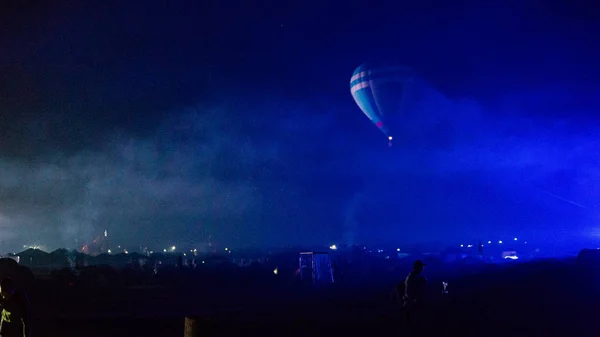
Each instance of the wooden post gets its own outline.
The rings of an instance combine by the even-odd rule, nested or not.
[[[217,336],[216,326],[214,321],[207,317],[191,316],[186,316],[184,324],[184,337],[213,337]]]
[[[185,337],[194,337],[198,336],[196,330],[197,332],[197,321],[194,319],[189,317],[185,317],[184,336]]]

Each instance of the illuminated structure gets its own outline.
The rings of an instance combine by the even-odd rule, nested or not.
[[[111,249],[109,241],[108,234],[107,230],[105,228],[103,235],[104,233],[105,248],[104,246],[105,250],[104,253],[111,253]]]
[[[502,254],[502,258],[505,259],[517,260],[518,258],[517,252],[515,251],[504,251]]]
[[[334,276],[331,262],[329,254],[325,252],[301,252],[299,258],[300,276],[301,280],[311,280],[313,284],[329,284],[334,282]]]
[[[82,253],[94,256],[101,254],[107,253],[109,252],[108,241],[107,231],[104,231],[103,235],[96,237],[92,242],[84,244],[79,251]]]

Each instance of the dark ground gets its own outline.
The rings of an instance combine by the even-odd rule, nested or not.
[[[409,333],[402,327],[399,310],[389,294],[394,284],[387,280],[380,282],[312,291],[287,287],[266,289],[262,287],[195,290],[167,289],[163,288],[127,290],[91,289],[71,290],[68,296],[55,291],[50,297],[37,296],[35,336],[139,336],[152,337],[183,336],[184,316],[198,314],[210,316],[222,336],[404,336]],[[600,286],[594,270],[578,268],[571,264],[554,262],[513,266],[478,274],[455,273],[453,278],[445,278],[450,284],[450,294],[443,298],[435,286],[431,286],[427,318],[422,336],[600,336]],[[441,274],[430,273],[430,284],[436,285]]]

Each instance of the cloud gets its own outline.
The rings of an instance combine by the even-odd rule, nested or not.
[[[1,213],[0,214],[0,237],[1,237],[3,241],[6,240],[10,240],[14,238],[15,236],[13,221],[12,219],[8,217]],[[6,242],[2,242],[2,245],[5,245],[5,243]]]
[[[314,150],[315,137],[320,138],[331,122],[331,114],[307,116],[302,109],[285,101],[274,99],[258,103],[233,97],[209,106],[199,104],[167,111],[160,124],[145,137],[136,136],[130,132],[115,130],[96,137],[103,140],[92,146],[69,152],[47,151],[38,153],[35,159],[12,156],[0,157],[0,213],[5,234],[10,229],[14,244],[43,244],[49,246],[77,247],[99,235],[106,228],[114,239],[129,245],[150,244],[162,245],[168,242],[190,243],[206,240],[210,234],[214,240],[245,243],[272,237],[289,237],[290,229],[279,225],[288,214],[301,214],[306,206],[302,204],[303,193],[296,186],[311,180],[312,172],[322,172],[324,168],[314,164],[313,159],[319,152]],[[254,113],[267,109],[271,117]],[[326,150],[331,144],[325,144],[320,148]]]
[[[36,161],[25,161],[14,158],[0,158],[0,201],[2,216],[2,228],[12,228],[11,232],[22,240],[51,241],[58,244],[73,247],[91,239],[105,228],[124,241],[140,243],[146,240],[164,239],[173,238],[186,226],[193,226],[205,221],[206,231],[215,230],[214,225],[229,221],[234,222],[261,210],[261,196],[253,183],[244,172],[252,169],[260,159],[255,153],[256,149],[244,144],[236,145],[236,136],[224,128],[214,127],[209,115],[182,115],[169,123],[153,137],[135,139],[123,133],[109,134],[101,150],[83,150],[69,156],[54,157],[51,153]],[[226,177],[227,170],[235,170],[238,176]]]
[[[356,164],[371,176],[368,198],[378,200],[386,207],[379,207],[371,201],[371,207],[365,207],[361,225],[374,230],[378,227],[387,235],[405,226],[406,230],[397,237],[411,236],[425,238],[432,235],[448,238],[460,235],[480,235],[490,232],[521,232],[550,234],[566,231],[571,235],[587,236],[586,232],[597,226],[598,217],[593,206],[598,200],[600,153],[600,138],[590,130],[590,125],[597,125],[598,121],[575,109],[580,103],[569,106],[567,94],[558,87],[544,93],[545,100],[541,101],[539,93],[530,98],[524,93],[515,94],[511,101],[521,103],[504,106],[486,107],[471,99],[449,99],[438,93],[429,97],[414,114],[402,119],[408,136],[396,141],[392,149],[377,150],[363,146]],[[573,204],[592,205],[584,210]],[[572,108],[570,116],[560,110]],[[380,227],[377,222],[389,224]],[[582,123],[582,115],[586,118],[586,123]],[[562,104],[553,106],[555,100]]]
[[[591,226],[595,216],[592,210],[583,218],[572,217],[574,206],[550,196],[545,191],[585,205],[595,205],[600,178],[598,167],[600,142],[593,133],[582,133],[572,120],[532,116],[511,106],[511,111],[492,112],[473,100],[451,100],[436,92],[436,101],[424,106],[425,114],[414,124],[406,120],[416,137],[408,137],[390,149],[385,146],[385,139],[368,136],[377,132],[354,106],[357,123],[342,124],[341,120],[347,118],[346,106],[325,99],[311,109],[306,103],[280,98],[243,99],[232,97],[211,105],[196,105],[167,111],[156,129],[143,136],[116,130],[103,134],[97,144],[70,152],[45,151],[34,158],[0,157],[0,234],[19,244],[75,247],[108,229],[111,237],[129,245],[203,241],[210,235],[216,240],[243,243],[319,242],[343,236],[345,223],[354,228],[368,229],[371,237],[390,237],[388,230],[400,224],[415,224],[407,237],[442,236],[505,230],[500,226],[517,229],[538,214],[541,222],[556,226],[563,215],[571,216],[574,227]],[[348,202],[356,195],[361,195],[359,208],[349,207]]]

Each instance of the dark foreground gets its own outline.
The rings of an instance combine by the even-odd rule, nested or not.
[[[392,284],[387,281],[376,283],[309,291],[305,289],[230,289],[220,292],[214,290],[192,295],[179,291],[162,289],[130,290],[126,293],[96,290],[68,298],[56,293],[53,301],[38,305],[35,336],[157,336],[183,336],[184,316],[192,314],[209,316],[217,328],[218,336],[404,336],[410,333],[401,325],[400,312],[390,295]],[[447,279],[452,286],[450,295],[442,297],[435,287],[431,287],[429,303],[421,336],[600,336],[600,286],[594,270],[577,268],[573,265],[561,263],[547,263],[538,265],[522,265],[491,272],[456,275]],[[429,279],[431,284],[444,275],[435,275]]]

